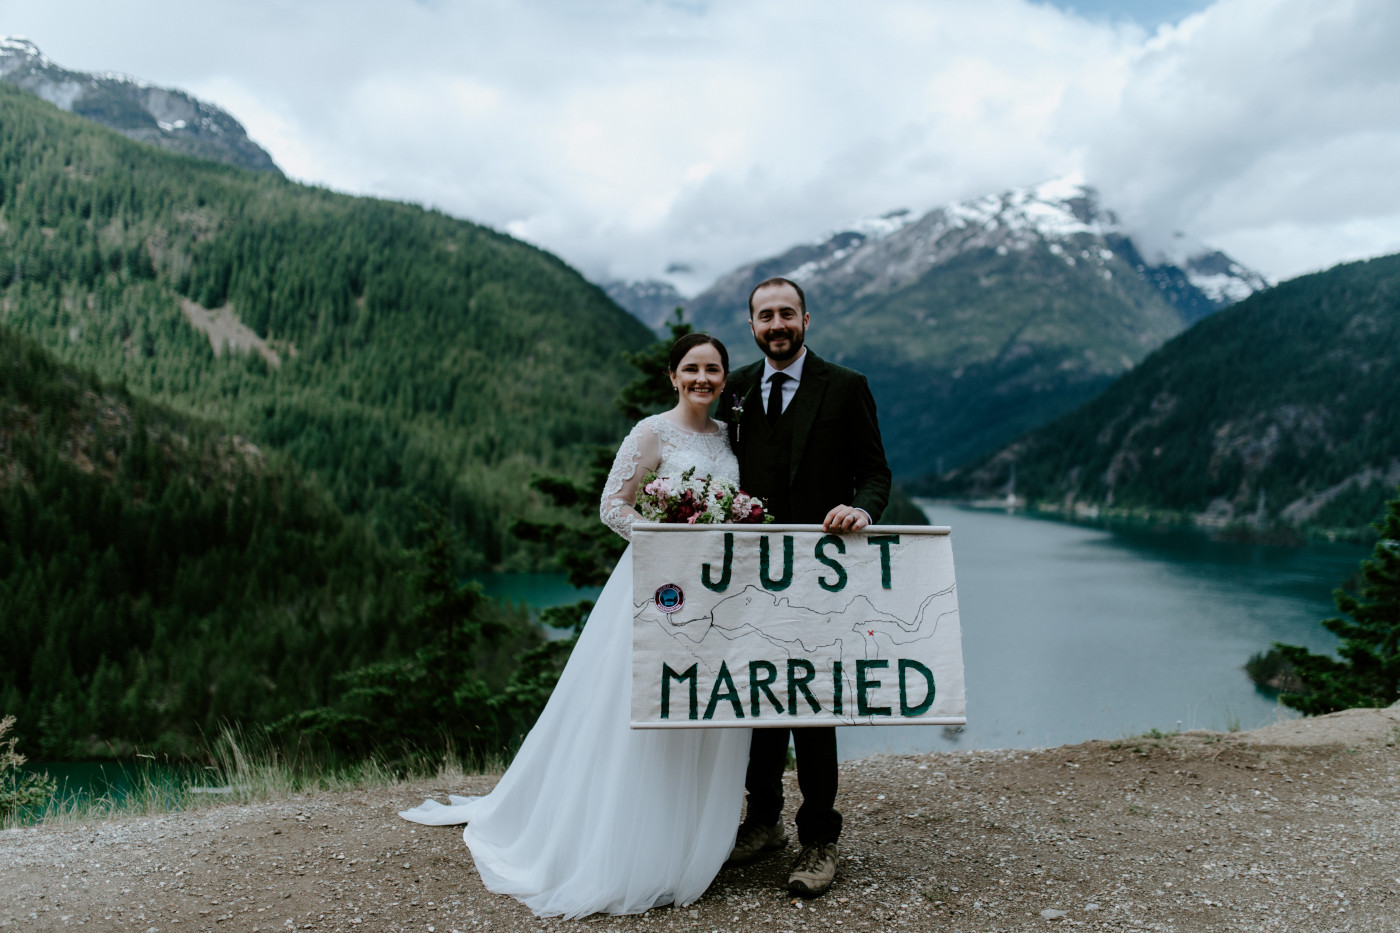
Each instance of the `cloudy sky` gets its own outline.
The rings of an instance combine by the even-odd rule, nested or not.
[[[291,177],[342,190],[422,203],[511,232],[561,255],[592,277],[656,277],[675,264],[693,269],[671,277],[691,291],[730,268],[894,207],[927,208],[1080,171],[1138,232],[1155,239],[1181,229],[1277,279],[1400,248],[1400,8],[1396,0],[870,0],[126,0],[0,0],[0,33],[27,36],[58,64],[86,71],[117,71],[190,91],[231,111]]]

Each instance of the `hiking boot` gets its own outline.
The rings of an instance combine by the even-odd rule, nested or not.
[[[793,866],[788,883],[788,890],[792,894],[807,898],[819,897],[829,889],[836,875],[838,851],[835,843],[807,845],[803,848]]]
[[[782,822],[769,826],[745,821],[739,828],[735,844],[728,859],[728,864],[742,864],[752,861],[764,853],[782,848],[786,845],[788,838]]]

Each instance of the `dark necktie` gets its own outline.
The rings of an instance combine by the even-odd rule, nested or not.
[[[780,373],[775,373],[770,380],[770,392],[767,403],[766,415],[770,426],[775,425],[781,414],[783,409],[782,401],[783,385],[790,377]]]

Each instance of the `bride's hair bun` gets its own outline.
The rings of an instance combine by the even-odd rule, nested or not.
[[[719,339],[704,333],[689,333],[675,341],[670,349],[668,357],[668,368],[669,372],[675,372],[686,354],[697,346],[708,344],[714,346],[719,354],[723,371],[727,375],[729,371],[729,360],[726,347]]]

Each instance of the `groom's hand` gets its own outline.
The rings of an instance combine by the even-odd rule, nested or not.
[[[829,532],[851,532],[860,530],[869,524],[869,517],[863,510],[844,505],[838,505],[831,509],[827,514],[823,522],[823,530]]]

